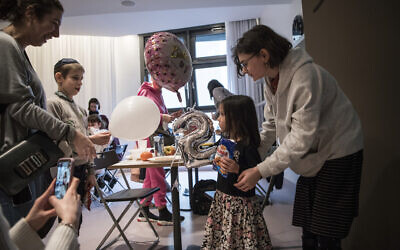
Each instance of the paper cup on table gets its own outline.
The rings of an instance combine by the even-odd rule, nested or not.
[[[138,146],[138,150],[139,149],[145,150],[147,147],[147,140],[139,140],[137,142]]]
[[[140,158],[141,153],[144,152],[144,149],[133,149],[129,152],[131,152],[131,158],[132,160],[136,160]]]

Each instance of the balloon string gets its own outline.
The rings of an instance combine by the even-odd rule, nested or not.
[[[182,98],[179,92],[177,91],[176,90],[177,97],[180,103],[182,104]]]

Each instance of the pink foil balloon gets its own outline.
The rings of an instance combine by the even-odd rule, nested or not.
[[[166,32],[159,32],[151,36],[146,43],[144,52],[145,64],[154,81],[161,86],[171,91],[176,92],[190,80],[192,72],[192,61],[189,52],[183,43],[173,34]]]

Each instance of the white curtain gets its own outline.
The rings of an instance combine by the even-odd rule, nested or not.
[[[101,106],[100,113],[105,115],[110,118],[112,111],[119,101],[129,96],[136,95],[137,91],[141,84],[140,69],[140,45],[139,36],[134,35],[119,37],[81,36],[63,35],[58,38],[51,39],[47,43],[40,47],[36,47],[28,46],[27,51],[32,64],[43,84],[47,97],[52,96],[57,89],[53,74],[54,64],[62,58],[73,58],[79,61],[83,66],[85,70],[82,89],[74,99],[79,105],[87,109],[89,98],[96,97],[100,102]],[[133,142],[120,139],[122,144],[129,143],[129,148],[133,148]]]
[[[258,116],[259,128],[264,119],[263,114],[263,109],[265,103],[263,93],[264,81],[262,78],[255,83],[252,78],[245,75],[244,77],[238,78],[235,64],[232,57],[232,48],[234,48],[236,44],[238,39],[242,37],[244,33],[250,29],[257,24],[257,19],[248,19],[250,20],[245,20],[229,22],[225,23],[226,30],[227,52],[228,83],[229,88],[233,93],[242,95],[246,95],[252,97],[256,106],[257,116]]]
[[[84,66],[85,72],[82,87],[79,94],[73,98],[79,105],[87,109],[89,98],[96,97],[100,102],[101,106],[100,113],[110,115],[113,107],[115,106],[116,99],[115,95],[116,91],[116,82],[114,56],[114,38],[110,37],[76,36],[64,35],[59,38],[50,40],[41,47],[28,47],[27,52],[30,58],[31,62],[43,84],[47,97],[52,96],[57,89],[57,85],[54,79],[53,68],[55,63],[62,58],[73,58],[79,61]]]
[[[110,117],[112,110],[121,99],[127,96],[136,94],[136,85],[140,87],[140,81],[135,79],[138,75],[139,69],[136,69],[137,66],[126,69],[125,71],[128,76],[121,82],[121,76],[125,76],[123,72],[115,67],[125,63],[129,53],[129,65],[132,66],[132,61],[138,61],[136,53],[132,54],[138,45],[134,40],[132,43],[132,37],[112,37],[80,36],[64,35],[59,38],[50,40],[41,47],[28,47],[27,52],[34,68],[42,81],[47,97],[51,97],[57,89],[57,85],[54,79],[53,68],[55,63],[62,58],[73,58],[79,61],[85,69],[83,84],[79,94],[73,98],[78,104],[86,109],[90,98],[95,97],[100,101],[101,108],[100,113]],[[128,38],[131,46],[135,42],[133,49],[127,45],[124,49],[125,53],[121,52],[121,45]],[[121,85],[133,85],[130,81],[134,81],[133,88],[127,88],[123,86],[125,95],[121,95]],[[133,77],[130,72],[135,72]],[[126,57],[121,59],[124,55]]]

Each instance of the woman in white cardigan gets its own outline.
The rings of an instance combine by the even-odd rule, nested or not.
[[[79,245],[77,239],[77,223],[81,213],[80,198],[76,191],[80,179],[74,177],[63,199],[59,200],[54,196],[55,179],[46,191],[37,199],[36,199],[32,208],[26,217],[19,220],[11,229],[0,208],[0,248],[5,250],[12,249],[29,250],[33,249],[37,250],[44,249],[55,249],[59,250],[68,249],[68,250],[79,249]],[[46,246],[43,243],[37,232],[47,221],[51,217],[58,216],[61,220],[56,230],[52,233]]]
[[[257,25],[243,35],[238,41],[234,51],[234,59],[239,77],[249,74],[255,81],[264,77],[266,84],[265,93],[266,104],[264,110],[265,121],[262,126],[260,152],[263,161],[255,167],[244,171],[239,177],[235,186],[245,192],[254,187],[260,178],[275,175],[289,167],[300,176],[297,182],[292,225],[303,227],[303,249],[341,249],[341,240],[347,236],[353,220],[358,215],[358,201],[363,153],[363,140],[360,120],[354,108],[333,77],[313,60],[304,50],[299,48],[293,49],[291,43],[268,27],[263,25]],[[267,152],[276,140],[278,147],[270,156],[266,157]],[[227,158],[224,166],[229,172],[230,166]]]

